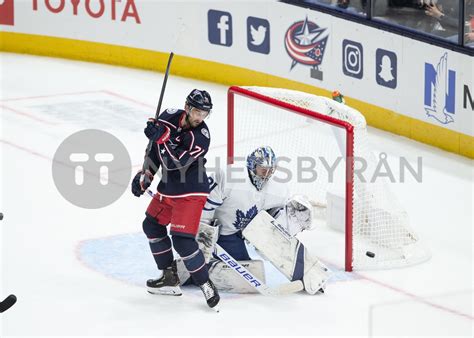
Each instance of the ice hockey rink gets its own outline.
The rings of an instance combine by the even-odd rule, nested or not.
[[[377,271],[344,272],[341,258],[330,248],[338,244],[318,235],[326,230],[316,228],[309,237],[308,247],[335,271],[324,294],[312,296],[303,292],[284,296],[266,297],[256,294],[241,295],[222,293],[220,314],[207,308],[200,290],[187,286],[182,297],[152,296],[145,291],[144,282],[158,274],[140,226],[149,200],[144,196],[138,200],[127,190],[116,202],[102,209],[82,209],[66,201],[57,190],[52,177],[52,161],[57,148],[66,137],[81,129],[100,129],[110,132],[121,140],[129,152],[135,172],[140,168],[146,140],[142,132],[147,118],[154,115],[164,74],[98,64],[5,53],[0,53],[1,181],[0,210],[5,216],[1,223],[1,299],[14,292],[18,298],[17,305],[1,315],[1,336],[170,336],[174,335],[193,336],[410,336],[473,336],[473,161],[396,135],[369,128],[370,141],[376,153],[385,152],[397,176],[399,158],[404,157],[415,166],[418,158],[422,158],[422,183],[412,178],[391,187],[410,214],[411,224],[432,254],[432,258],[425,263],[407,268]],[[210,163],[226,155],[226,99],[227,87],[171,75],[168,81],[163,107],[182,108],[185,97],[193,88],[205,89],[211,93],[214,104],[213,113],[207,122],[212,135]],[[279,277],[269,269],[268,283],[279,283]]]

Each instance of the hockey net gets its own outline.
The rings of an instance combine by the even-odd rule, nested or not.
[[[309,197],[315,207],[329,209],[330,202],[333,215],[337,210],[331,203],[339,199],[330,198],[338,195],[342,203],[339,218],[333,217],[330,225],[345,230],[345,268],[348,272],[354,269],[378,269],[399,267],[411,265],[425,261],[431,256],[419,243],[418,237],[410,227],[407,214],[389,188],[386,182],[381,179],[372,180],[370,175],[354,175],[354,165],[359,166],[358,170],[366,166],[364,173],[373,173],[377,164],[377,157],[369,150],[366,122],[362,114],[351,108],[330,99],[301,92],[278,88],[256,87],[230,87],[228,93],[228,162],[241,161],[258,146],[267,145],[273,148],[278,159],[278,169],[275,174],[275,178],[289,182],[292,193],[303,194]]]

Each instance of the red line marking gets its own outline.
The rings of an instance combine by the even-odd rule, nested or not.
[[[10,146],[17,149],[39,157],[43,159],[47,160],[53,163],[57,163],[70,168],[74,168],[74,166],[64,162],[56,161],[53,159],[47,156],[41,154],[33,150],[26,148],[5,140],[1,139],[0,138],[0,143],[2,143]],[[119,187],[123,187],[124,185],[109,179],[110,183]],[[85,170],[86,173],[91,174],[91,175],[100,179],[100,175],[96,173],[92,173],[89,171]]]
[[[101,92],[126,100],[140,105],[144,106],[148,108],[153,108],[155,107],[151,105],[134,99],[121,94],[116,93],[108,90],[102,90]]]
[[[1,102],[19,101],[23,100],[38,99],[54,97],[62,96],[75,95],[81,95],[102,92],[100,91],[94,90],[94,91],[74,92],[66,93],[54,94],[37,96],[23,97],[17,98],[13,98],[1,100],[0,101]]]
[[[354,272],[352,273],[358,276],[362,279],[391,290],[398,293],[402,294],[407,297],[417,302],[424,304],[455,315],[465,318],[469,320],[474,321],[474,316],[467,314],[461,312],[441,305],[431,302],[421,297],[409,292],[382,282],[362,275]]]
[[[7,106],[0,104],[0,108],[1,107],[14,113],[34,120],[38,122],[44,123],[50,125],[59,125],[59,123],[49,121],[39,118],[34,115],[30,113],[23,112]]]
[[[17,149],[39,157],[47,160],[52,162],[53,161],[52,158],[49,157],[32,150],[26,148],[13,143],[2,139],[0,139],[0,143],[2,143],[10,146]]]

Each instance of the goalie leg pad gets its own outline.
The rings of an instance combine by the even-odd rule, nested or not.
[[[245,238],[253,244],[265,258],[271,262],[274,266],[290,280],[302,280],[305,285],[305,289],[308,293],[313,294],[317,293],[320,289],[324,289],[324,286],[330,276],[330,272],[328,268],[314,256],[310,255],[297,238],[288,236],[283,227],[276,222],[267,212],[261,211],[249,224],[243,231]]]
[[[258,293],[258,291],[236,275],[232,269],[220,260],[212,259],[209,265],[209,277],[213,282],[219,291],[234,293],[240,293],[244,294],[251,293]],[[265,281],[264,263],[260,260],[250,260],[248,261],[238,261],[242,266],[262,281]],[[181,259],[177,259],[177,270],[180,281],[180,285],[186,285],[190,284],[190,275]]]
[[[209,270],[210,278],[218,289],[221,291],[235,293],[258,293],[258,291],[244,280],[236,275],[232,268],[219,260],[213,260],[210,265]],[[239,261],[239,264],[262,281],[265,282],[264,262],[260,260],[249,260],[247,261]]]

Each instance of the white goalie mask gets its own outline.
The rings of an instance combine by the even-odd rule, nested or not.
[[[265,184],[270,178],[273,174],[276,168],[276,157],[271,147],[267,146],[259,147],[247,156],[247,167],[252,183],[258,191],[262,190]]]

